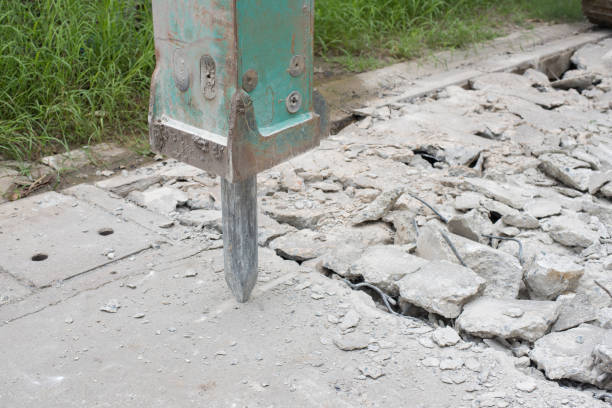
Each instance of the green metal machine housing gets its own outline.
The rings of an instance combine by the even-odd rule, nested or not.
[[[153,150],[221,176],[229,182],[239,182],[316,146],[328,133],[327,109],[323,100],[313,89],[313,46],[314,0],[153,0],[153,12],[157,65],[153,76],[149,116],[150,138]]]

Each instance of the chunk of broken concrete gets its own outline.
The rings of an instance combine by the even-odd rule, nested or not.
[[[551,153],[538,156],[541,162],[539,167],[544,173],[571,188],[584,192],[588,190],[589,182],[592,172],[588,163],[563,154],[555,153]]]
[[[595,361],[599,369],[604,372],[610,374],[612,373],[612,331],[607,331],[603,341],[594,348],[593,354],[595,358]]]
[[[354,332],[346,335],[338,336],[334,337],[333,342],[340,350],[347,351],[352,351],[359,350],[367,348],[370,342],[370,337],[364,334]]]
[[[560,204],[554,201],[545,199],[535,199],[526,203],[525,208],[525,212],[531,216],[538,219],[545,218],[556,215],[560,214],[562,209]]]
[[[364,250],[362,246],[352,242],[343,242],[324,254],[321,258],[320,262],[320,266],[334,272],[340,276],[348,278],[361,277],[361,271],[357,272],[359,274],[354,276],[351,266],[355,260],[360,258]]]
[[[518,187],[506,184],[501,184],[498,182],[492,180],[476,178],[468,178],[461,185],[464,189],[476,192],[498,201],[516,209],[521,210],[530,197],[525,197],[526,191]]]
[[[393,207],[399,198],[404,192],[403,188],[398,187],[393,189],[384,191],[371,203],[365,208],[356,214],[353,220],[353,224],[356,225],[369,221],[377,221],[384,217]]]
[[[400,300],[420,307],[430,312],[439,314],[447,318],[456,318],[460,314],[464,304],[480,293],[484,287],[486,282],[470,269],[445,261],[435,261],[427,264],[414,272],[407,275],[397,283],[400,294]]]
[[[151,189],[143,192],[137,191],[132,191],[127,198],[139,205],[164,215],[176,210],[177,206],[185,204],[189,198],[187,194],[182,191],[175,188],[163,186],[159,188]]]
[[[482,297],[471,302],[465,306],[463,312],[457,321],[457,327],[466,332],[481,338],[491,338],[500,337],[506,339],[521,339],[533,342],[545,335],[558,316],[559,312],[559,305],[550,301],[540,301],[505,299],[498,299],[490,297]],[[515,313],[517,309],[522,310],[522,314]],[[514,310],[511,314],[506,312]]]
[[[143,191],[152,186],[161,182],[162,180],[162,176],[153,174],[154,175],[141,174],[136,173],[129,175],[120,175],[106,180],[98,181],[95,185],[100,188],[118,195],[122,197],[125,197],[133,191]]]
[[[285,201],[278,200],[268,204],[267,201],[262,207],[263,212],[281,224],[288,224],[298,229],[313,229],[317,227],[318,223],[329,215],[329,210],[322,207],[313,205],[311,209],[302,205],[303,208],[297,208],[295,203],[291,206]]]
[[[572,294],[561,295],[555,301],[560,304],[560,312],[559,317],[552,327],[552,331],[564,331],[578,326],[584,323],[594,322],[598,318],[598,314],[588,297],[582,293]]]
[[[612,377],[608,376],[597,363],[595,348],[601,344],[605,344],[610,348],[610,337],[606,337],[606,330],[589,324],[584,324],[579,327],[562,332],[557,332],[549,334],[535,342],[534,348],[530,353],[530,358],[537,364],[538,368],[544,371],[547,378],[554,380],[567,379],[592,384],[605,389],[611,389],[612,383]]]
[[[542,299],[553,300],[563,293],[570,291],[575,290],[581,277],[584,275],[584,268],[578,264],[574,263],[572,258],[552,253],[545,254],[541,253],[536,256],[527,269],[525,276],[525,282],[530,293],[532,299]]]
[[[448,223],[448,227],[449,231],[457,235],[459,235],[476,242],[484,243],[489,240],[482,235],[491,235],[494,228],[493,224],[489,218],[479,210],[474,209],[465,214],[455,216],[450,219]]]
[[[540,227],[539,221],[534,217],[526,213],[516,212],[511,214],[507,214],[502,217],[502,221],[507,225],[525,229],[536,229]]]
[[[222,216],[221,211],[213,210],[193,210],[179,215],[178,219],[181,225],[201,228],[208,227],[213,228],[222,233]]]
[[[549,223],[547,224],[548,232],[555,241],[563,245],[570,247],[579,247],[586,248],[599,241],[600,237],[600,234],[592,229],[585,223],[576,217],[565,215],[551,218]]]
[[[602,187],[603,187],[608,183],[612,182],[612,170],[602,172],[593,172],[589,180],[589,184],[588,189],[589,193],[594,195],[600,191]]]
[[[577,71],[580,73],[577,75],[566,75],[571,71],[568,71],[563,79],[558,80],[551,83],[551,86],[556,89],[560,89],[564,90],[575,89],[579,91],[579,92],[592,87],[597,78],[597,76],[591,73],[584,73],[584,71]]]
[[[612,199],[612,182],[610,182],[602,187],[600,190],[602,196],[607,198]]]
[[[394,245],[404,245],[416,242],[417,234],[414,223],[416,215],[413,211],[404,210],[402,211],[394,211],[388,214],[383,220],[392,223],[395,229]]]
[[[317,258],[322,255],[335,245],[336,241],[332,238],[320,233],[308,229],[305,229],[290,233],[273,240],[269,245],[271,249],[275,250],[278,255],[285,259],[294,260],[298,262],[302,262]]]
[[[446,234],[449,238],[468,267],[480,276],[485,279],[487,284],[483,294],[503,298],[517,298],[523,276],[523,270],[518,260],[510,254],[453,234]],[[421,228],[417,243],[417,255],[423,258],[431,260],[445,260],[455,263],[460,263],[442,235],[442,230],[436,224],[429,224]]]
[[[365,281],[395,296],[399,293],[397,282],[405,276],[414,272],[429,262],[422,258],[417,257],[408,253],[405,249],[399,246],[375,246],[367,249],[358,260],[353,263],[350,269],[351,276],[362,276]]]
[[[354,309],[350,309],[343,318],[338,327],[342,330],[345,331],[352,328],[356,327],[359,323],[361,319],[361,317]]]
[[[258,214],[258,242],[260,246],[267,246],[271,241],[288,233],[297,231],[292,225],[278,223],[277,221],[266,215],[262,214]]]
[[[455,198],[454,207],[459,211],[468,211],[480,207],[480,203],[484,198],[481,194],[473,192],[464,192]]]
[[[598,43],[592,44],[588,44],[578,49],[571,58],[571,61],[578,69],[605,75],[609,74],[611,67],[606,57],[609,53],[611,42],[609,39]]]
[[[291,191],[298,192],[304,190],[304,180],[296,174],[295,169],[286,164],[281,167],[281,187],[286,191]]]
[[[456,330],[451,327],[446,327],[442,328],[437,328],[432,334],[432,339],[438,346],[443,347],[447,347],[456,345],[461,339]]]
[[[540,71],[530,68],[522,75],[528,79],[533,86],[541,87],[545,87],[550,86],[550,81],[547,75]]]

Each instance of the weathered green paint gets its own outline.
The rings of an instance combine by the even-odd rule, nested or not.
[[[250,94],[253,100],[255,114],[259,130],[264,135],[272,134],[279,129],[295,123],[309,119],[300,114],[311,114],[312,108],[313,46],[312,32],[313,0],[295,0],[291,1],[267,0],[238,0],[237,5],[238,59],[238,77],[240,81],[246,70],[253,69],[259,73],[259,84]],[[292,91],[298,91],[303,97],[302,107],[297,114],[290,114],[286,109],[285,100]],[[294,55],[303,55],[306,60],[306,71],[301,75],[293,78],[288,72],[291,60]]]
[[[153,149],[193,165],[218,174],[231,181],[244,179],[318,145],[321,137],[327,136],[326,122],[313,108],[313,32],[314,0],[153,0],[154,22],[157,64],[153,79],[150,112],[151,144]],[[201,73],[201,59],[209,61],[214,59],[216,80],[214,97],[204,91],[207,80]],[[258,73],[258,83],[254,89],[244,90],[242,84],[243,75],[251,69]],[[286,105],[287,96],[298,91],[302,100],[300,110],[291,114]],[[289,72],[293,57],[304,58],[304,72]]]
[[[157,66],[154,76],[153,101],[151,114],[153,118],[166,116],[181,122],[227,137],[229,132],[229,108],[237,85],[235,64],[231,60],[235,54],[235,43],[233,5],[233,0],[153,0],[153,11],[157,60]],[[214,101],[206,100],[200,91],[199,60],[204,55],[211,55],[217,63],[217,86],[219,91]],[[175,86],[173,60],[177,52],[184,52],[190,79],[189,90],[182,92]]]

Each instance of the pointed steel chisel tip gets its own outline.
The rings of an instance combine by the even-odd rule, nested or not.
[[[222,201],[225,280],[238,302],[243,303],[248,301],[257,281],[258,271],[257,207],[257,193],[256,176],[252,176],[243,181],[232,183],[222,178],[221,187]]]

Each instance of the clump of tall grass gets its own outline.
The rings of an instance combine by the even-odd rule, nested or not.
[[[26,159],[71,145],[94,142],[117,132],[128,132],[146,127],[146,112],[149,78],[154,67],[154,53],[150,1],[136,0],[40,0],[34,1],[0,0],[0,156],[20,159]]]

